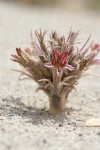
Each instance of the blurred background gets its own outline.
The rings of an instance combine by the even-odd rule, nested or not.
[[[97,26],[99,25],[100,19],[100,0],[54,0],[0,0],[0,19],[1,19],[3,26],[4,29],[6,22],[3,22],[6,18],[6,21],[8,21],[8,24],[12,23],[10,22],[14,23],[15,19],[17,19],[17,20],[16,24],[11,24],[14,25],[19,25],[17,24],[22,23],[24,29],[25,24],[26,26],[26,28],[29,29],[28,26],[30,25],[30,29],[33,28],[33,30],[39,28],[51,29],[53,30],[58,29],[60,33],[60,31],[61,31],[65,32],[65,28],[67,32],[67,27],[68,29],[71,27],[77,29],[85,29],[86,31],[87,27],[89,32],[96,30],[94,29],[95,27],[97,32]],[[24,19],[26,19],[25,22],[23,24]],[[33,26],[32,28],[31,26],[32,24]],[[20,22],[19,20],[20,18]],[[31,23],[30,21],[31,19]]]
[[[0,1],[13,2],[24,4],[35,6],[37,5],[38,6],[50,6],[55,7],[53,6],[60,7],[62,6],[63,7],[74,8],[78,8],[79,10],[80,6],[82,8],[92,9],[96,10],[98,9],[99,11],[100,5],[100,0],[87,0],[89,1],[85,0],[2,0]]]
[[[43,20],[47,20],[49,21],[48,24],[50,25],[46,25],[46,23],[44,24],[48,27],[46,28],[50,27],[55,29],[57,24],[57,28],[58,26],[57,20],[59,20],[59,25],[61,25],[61,23],[63,28],[63,24],[72,27],[77,27],[78,24],[83,23],[85,27],[85,25],[84,23],[90,23],[89,25],[93,24],[96,20],[96,19],[99,20],[100,8],[100,0],[60,0],[0,0],[0,4],[1,10],[0,9],[1,18],[6,18],[6,21],[10,19],[10,18],[13,13],[13,17],[18,17],[20,18],[21,16],[25,18],[26,15],[27,22],[29,18],[30,21],[30,14],[33,15],[34,19],[41,20],[41,23],[38,23],[37,27],[38,26],[43,27],[43,21],[46,22]],[[33,19],[31,23],[34,27]],[[54,26],[50,26],[53,22]],[[12,18],[12,22],[13,20],[14,18]],[[28,22],[24,23],[27,24]],[[81,24],[80,27],[78,28],[81,28]],[[55,25],[54,23],[55,20]],[[9,11],[10,9],[10,13]],[[18,15],[17,13],[18,11]]]

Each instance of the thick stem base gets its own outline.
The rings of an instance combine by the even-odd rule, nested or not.
[[[64,111],[66,107],[66,103],[67,97],[68,94],[64,94],[60,96],[53,95],[49,100],[50,102],[49,110],[50,114],[55,115],[56,115]]]

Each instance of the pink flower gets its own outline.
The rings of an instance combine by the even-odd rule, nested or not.
[[[60,68],[65,66],[67,60],[68,52],[67,51],[63,51],[62,53],[55,49],[53,49],[52,52],[52,65],[54,65],[56,67]]]
[[[14,61],[18,62],[19,57],[23,56],[22,55],[22,52],[20,48],[16,48],[17,55],[10,55],[12,56],[11,60]]]
[[[93,43],[92,50],[97,50],[99,53],[100,49],[100,44],[95,43],[94,45]]]
[[[34,55],[34,51],[32,51],[28,48],[26,48],[25,51],[25,53],[29,55],[29,56],[33,56]]]
[[[20,48],[16,48],[16,51],[18,56],[22,56],[22,52]]]
[[[73,67],[72,66],[68,64],[68,52],[65,50],[64,50],[61,52],[60,53],[57,49],[53,49],[52,52],[52,56],[51,63],[46,63],[45,66],[50,67],[55,67],[57,69],[57,73],[59,76],[60,72],[61,74],[63,69],[67,69],[71,71],[72,70],[75,68]]]
[[[87,55],[87,57],[89,60],[88,64],[91,65],[100,64],[100,58],[95,58],[98,54],[100,50],[100,44],[95,43],[95,44],[92,45],[91,50],[92,50],[90,54]]]

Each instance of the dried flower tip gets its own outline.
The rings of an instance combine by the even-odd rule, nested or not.
[[[18,56],[22,56],[22,53],[20,48],[16,48],[16,53],[17,51]]]

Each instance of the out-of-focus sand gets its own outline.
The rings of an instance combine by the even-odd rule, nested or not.
[[[62,11],[58,9],[42,8],[26,8],[22,6],[16,6],[11,4],[0,2],[0,150],[65,150],[100,150],[100,128],[90,128],[85,126],[85,121],[90,118],[95,117],[100,118],[100,78],[92,77],[86,77],[80,80],[77,89],[77,93],[73,91],[73,92],[69,97],[67,105],[71,114],[68,116],[66,111],[58,116],[50,116],[47,110],[48,108],[48,100],[44,93],[40,91],[37,94],[36,91],[37,84],[30,80],[20,81],[18,79],[19,74],[11,71],[10,69],[15,68],[17,69],[21,67],[11,61],[10,60],[10,55],[15,53],[15,48],[21,46],[26,45],[29,40],[29,33],[32,28],[33,31],[40,28],[45,29],[49,32],[52,30],[57,30],[60,34],[64,34],[68,32],[71,27],[76,30],[81,29],[81,40],[85,40],[91,32],[92,36],[92,39],[95,39],[95,41],[100,42],[100,18],[99,14],[95,14],[91,12],[87,12],[83,10],[81,12],[75,11]],[[100,67],[96,66],[97,67],[92,67],[89,71],[100,75]]]

